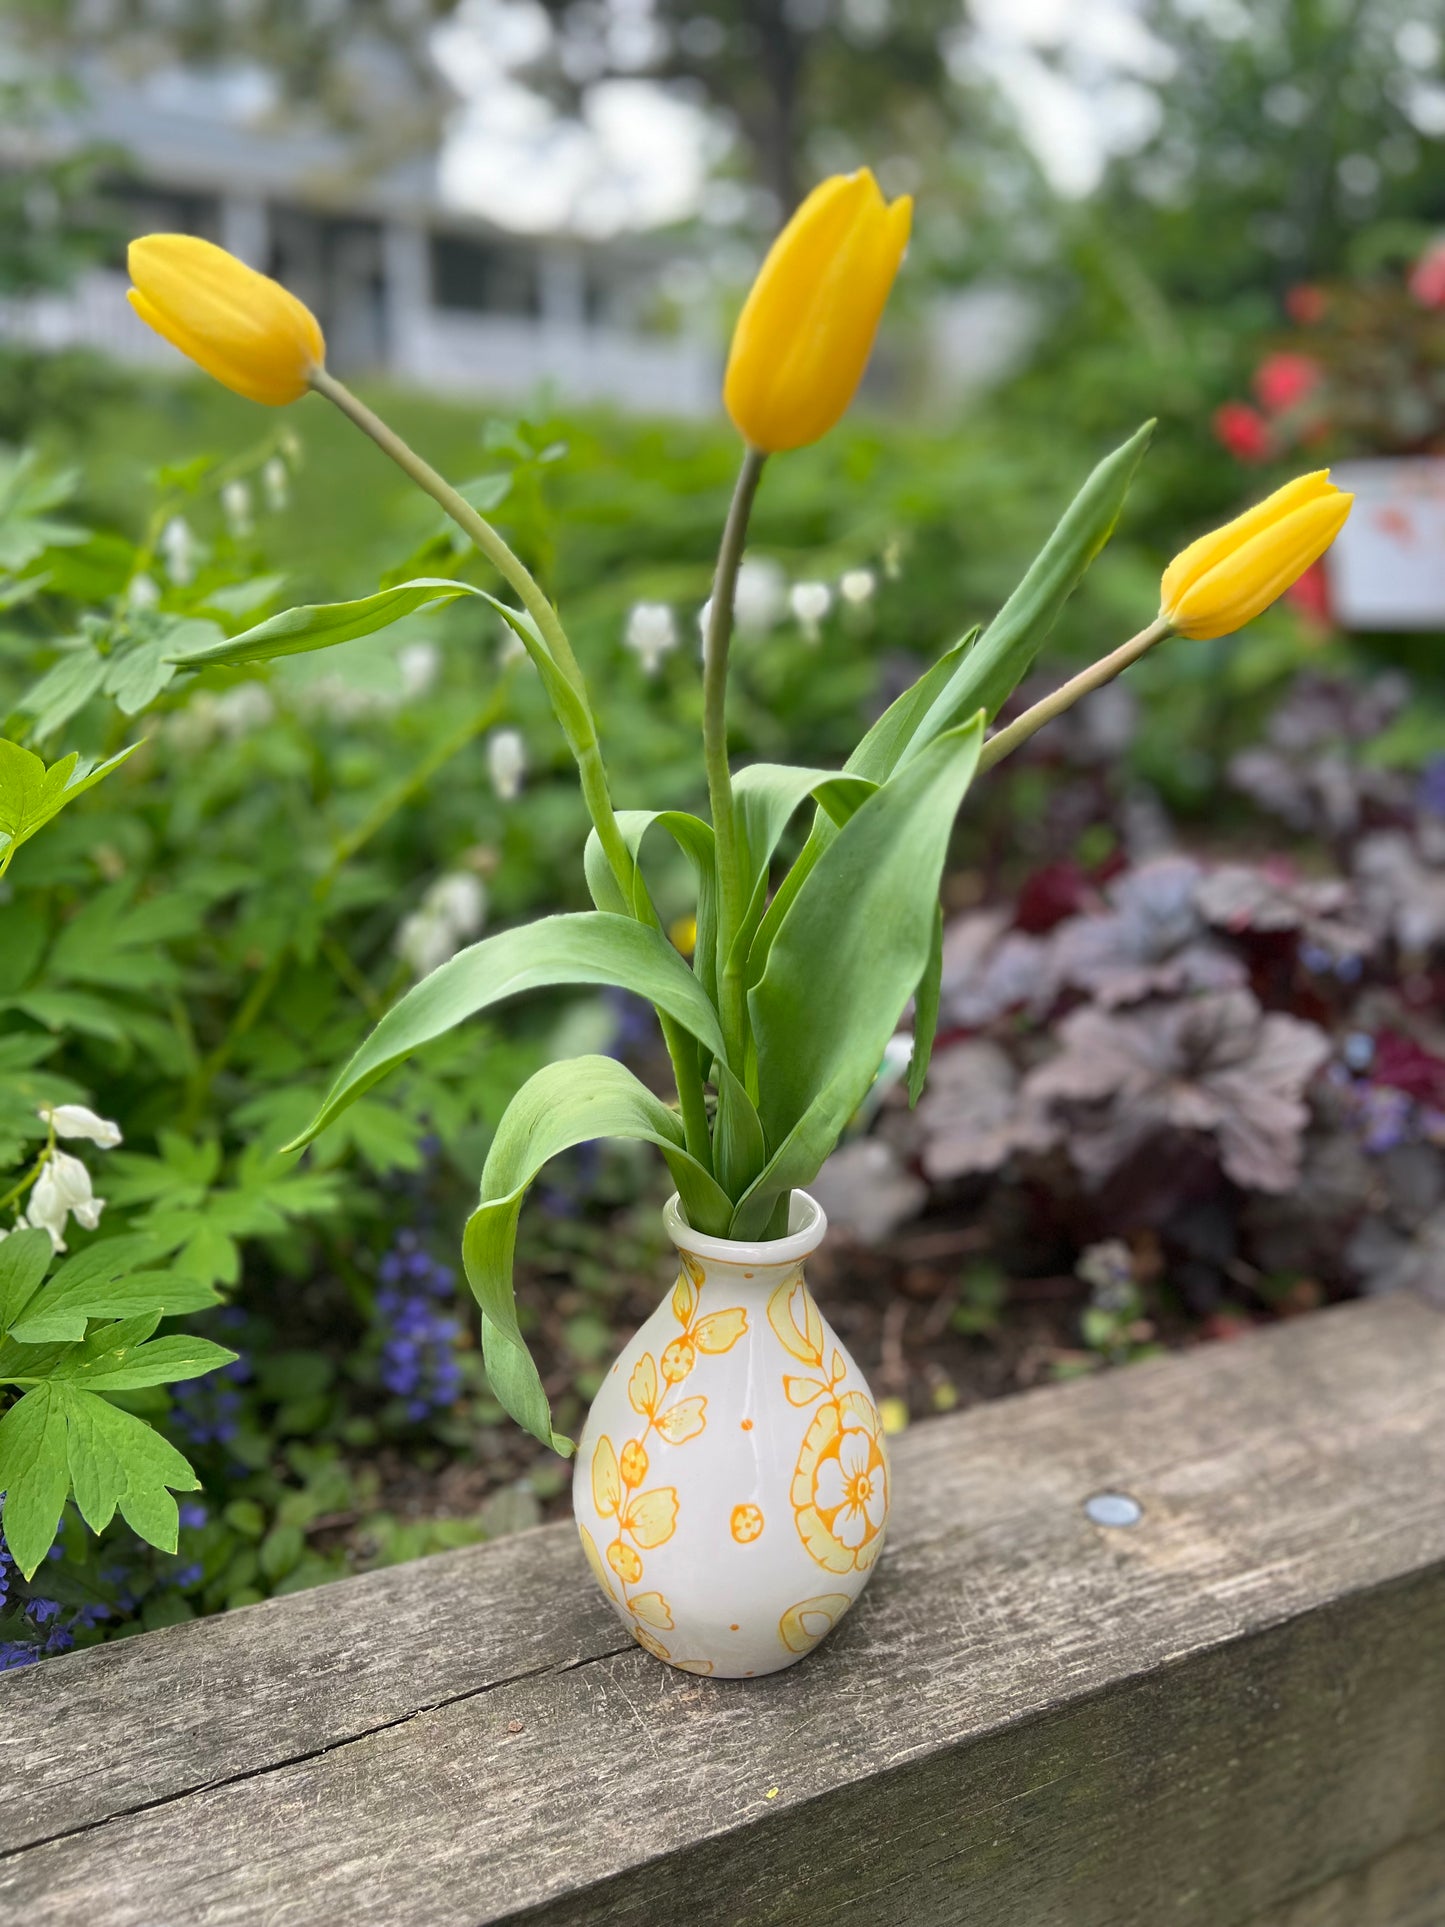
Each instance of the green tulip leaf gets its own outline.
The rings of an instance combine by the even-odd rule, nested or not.
[[[760,762],[744,768],[732,781],[747,909],[727,967],[744,971],[755,935],[768,907],[768,888],[771,862],[787,825],[802,804],[812,798],[822,818],[835,830],[847,821],[878,784],[856,774]]]
[[[604,911],[551,916],[491,937],[463,950],[412,988],[384,1017],[348,1063],[311,1124],[285,1149],[298,1150],[397,1064],[425,1044],[500,1001],[536,988],[566,985],[608,985],[634,992],[671,1018],[716,1057],[725,1055],[717,1014],[699,982],[668,940],[656,928]]]
[[[710,999],[715,1001],[715,974],[712,967],[716,910],[716,870],[714,833],[710,825],[688,812],[617,811],[616,822],[634,865],[631,905],[625,900],[594,828],[589,834],[584,853],[584,869],[590,894],[599,911],[631,916],[655,925],[658,918],[640,868],[640,851],[649,830],[656,824],[669,834],[691,863],[697,884],[696,910],[697,934],[695,953],[697,975]]]
[[[444,578],[421,578],[404,582],[359,599],[329,604],[299,606],[279,613],[231,638],[202,644],[174,653],[168,660],[185,667],[196,668],[263,662],[324,649],[381,631],[427,607],[482,593],[465,582]]]
[[[611,1058],[592,1056],[558,1062],[537,1073],[518,1091],[501,1120],[481,1177],[481,1202],[467,1223],[462,1244],[467,1278],[481,1308],[483,1353],[489,1380],[500,1403],[525,1430],[566,1457],[575,1449],[572,1441],[552,1429],[549,1401],[519,1326],[512,1277],[517,1224],[527,1189],[547,1162],[569,1148],[606,1137],[649,1141],[662,1149],[689,1221],[727,1224],[732,1205],[713,1180],[685,1151],[682,1121],[624,1067]]]
[[[900,764],[919,754],[932,740],[981,708],[990,720],[1026,674],[1068,600],[1114,531],[1136,472],[1150,442],[1156,424],[1151,420],[1094,468],[1019,585],[924,714],[899,759]]]
[[[936,930],[938,893],[955,815],[976,768],[985,723],[981,714],[968,724],[945,733],[865,801],[820,857],[792,903],[773,940],[765,972],[748,997],[758,1058],[759,1111],[773,1156],[734,1214],[732,1236],[761,1236],[777,1197],[814,1177],[871,1086],[902,1011],[925,973]]]

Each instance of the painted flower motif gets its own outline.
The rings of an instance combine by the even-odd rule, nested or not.
[[[641,1485],[647,1473],[649,1462],[646,1450],[638,1440],[629,1440],[625,1445],[620,1456],[620,1470],[623,1483],[631,1489]]]
[[[688,1339],[678,1339],[673,1341],[663,1350],[661,1366],[663,1377],[671,1384],[678,1383],[690,1374],[696,1364],[696,1349]]]
[[[874,1441],[861,1426],[845,1430],[839,1440],[837,1456],[823,1461],[814,1478],[814,1502],[821,1514],[831,1514],[831,1530],[844,1545],[854,1549],[881,1530],[886,1512],[886,1476],[881,1455]]]
[[[811,1557],[828,1571],[839,1573],[870,1568],[879,1553],[888,1504],[887,1472],[881,1422],[870,1400],[859,1391],[828,1399],[815,1415],[806,1435],[790,1490],[798,1532]]]
[[[731,1536],[740,1544],[750,1544],[761,1536],[765,1524],[763,1512],[756,1504],[742,1503],[733,1508],[730,1523]]]
[[[830,1632],[853,1603],[851,1594],[831,1593],[816,1596],[800,1602],[788,1609],[779,1620],[779,1635],[789,1651],[800,1654],[808,1651]]]

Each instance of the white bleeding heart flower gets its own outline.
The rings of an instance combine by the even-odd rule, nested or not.
[[[262,468],[262,480],[268,507],[275,512],[282,511],[289,503],[289,473],[286,462],[278,455],[270,458]]]
[[[441,652],[435,644],[425,641],[418,641],[407,645],[400,650],[397,659],[404,697],[409,700],[415,700],[428,694],[436,683],[441,668]]]
[[[68,1139],[88,1139],[103,1148],[112,1148],[123,1142],[120,1128],[112,1121],[103,1118],[86,1106],[75,1104],[62,1104],[41,1107],[38,1114],[54,1131],[58,1137]]]
[[[196,544],[192,529],[182,516],[174,516],[166,523],[159,539],[159,547],[164,558],[167,572],[173,583],[183,586],[190,583],[194,577]]]
[[[832,607],[832,590],[823,582],[810,581],[795,583],[789,594],[789,603],[793,614],[809,641],[817,641],[822,622]]]
[[[479,932],[484,922],[487,902],[485,888],[480,878],[468,871],[449,872],[430,886],[423,899],[422,914],[437,917],[449,924],[457,936],[473,936]]]
[[[96,1229],[106,1201],[94,1195],[89,1171],[81,1161],[68,1153],[56,1150],[52,1153],[31,1190],[26,1213],[29,1224],[47,1230],[56,1253],[66,1250],[64,1234],[69,1215],[87,1229]]]
[[[745,557],[740,565],[734,595],[734,618],[739,632],[754,636],[767,634],[782,617],[787,601],[786,577],[780,565],[770,559],[761,557]]]
[[[871,600],[876,590],[876,578],[873,571],[867,568],[858,568],[846,571],[839,581],[840,593],[845,601],[855,607],[863,606]]]
[[[488,771],[497,794],[503,801],[512,801],[520,794],[527,769],[527,757],[524,739],[516,729],[500,729],[492,733],[487,744]]]
[[[624,634],[624,645],[636,654],[643,670],[649,676],[656,675],[663,661],[678,645],[677,627],[671,608],[665,604],[650,602],[637,602],[630,611]]]
[[[232,534],[239,539],[251,534],[254,526],[251,491],[246,482],[238,478],[225,484],[221,491],[220,500],[223,513]]]

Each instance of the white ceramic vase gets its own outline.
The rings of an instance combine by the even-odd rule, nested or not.
[[[862,1590],[881,1549],[888,1507],[888,1462],[879,1416],[863,1376],[818,1311],[804,1280],[804,1262],[822,1241],[827,1221],[815,1199],[795,1191],[787,1238],[746,1244],[697,1234],[686,1224],[675,1195],[664,1209],[665,1224],[681,1260],[676,1285],[618,1358],[593,1403],[579,1445],[573,1486],[575,1518],[594,1576],[620,1617],[646,1651],[690,1673],[748,1678],[794,1664],[831,1630]]]

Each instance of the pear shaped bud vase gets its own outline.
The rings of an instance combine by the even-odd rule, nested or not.
[[[744,1679],[780,1670],[802,1657],[832,1629],[864,1587],[881,1549],[888,1508],[888,1463],[879,1417],[865,1380],[821,1315],[804,1281],[804,1262],[822,1241],[827,1219],[815,1199],[795,1191],[788,1237],[754,1244],[704,1236],[689,1228],[674,1195],[663,1215],[681,1263],[675,1287],[620,1355],[592,1405],[579,1446],[573,1490],[576,1521],[593,1574],[620,1618],[647,1652],[689,1673]]]

